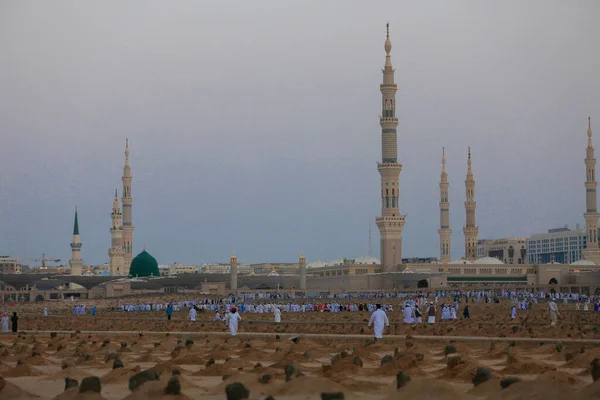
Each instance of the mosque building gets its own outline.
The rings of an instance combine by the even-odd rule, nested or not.
[[[381,262],[371,259],[360,262],[349,260],[333,264],[308,264],[302,252],[294,273],[286,273],[273,267],[270,273],[256,273],[253,267],[249,272],[239,267],[237,255],[231,254],[228,270],[217,273],[207,270],[202,272],[184,275],[191,281],[227,283],[230,291],[265,289],[285,289],[306,291],[335,290],[394,290],[413,287],[417,288],[496,284],[527,285],[569,284],[584,278],[575,275],[585,271],[600,271],[600,248],[598,244],[598,219],[595,172],[596,163],[592,141],[591,120],[588,120],[588,146],[586,152],[586,212],[587,248],[583,250],[584,262],[573,266],[558,263],[540,264],[527,262],[521,240],[511,253],[511,243],[497,243],[486,252],[479,251],[478,228],[476,221],[475,180],[473,172],[471,147],[467,151],[467,169],[465,183],[465,197],[464,256],[453,261],[451,257],[451,230],[449,216],[450,199],[448,195],[449,185],[445,151],[442,147],[442,162],[439,186],[440,194],[439,261],[423,260],[412,262],[402,258],[402,239],[406,216],[401,214],[399,203],[401,163],[398,162],[396,97],[397,87],[391,61],[391,43],[388,23],[384,48],[386,54],[380,91],[382,96],[380,117],[382,157],[377,166],[380,176],[381,215],[375,219],[380,233]],[[120,203],[116,192],[111,217],[110,275],[119,276],[146,277],[160,277],[157,260],[145,251],[132,259],[133,236],[131,184],[132,180],[129,162],[129,147],[126,141],[122,199]],[[72,265],[78,266],[80,245],[76,214],[72,248]]]
[[[140,277],[158,277],[160,276],[158,264],[155,258],[151,255],[145,250],[144,250],[134,258],[131,263],[129,272],[131,276],[135,278]]]

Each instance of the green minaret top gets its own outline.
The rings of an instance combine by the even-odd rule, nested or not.
[[[79,235],[78,218],[77,208],[76,206],[75,213],[74,224],[73,235]]]

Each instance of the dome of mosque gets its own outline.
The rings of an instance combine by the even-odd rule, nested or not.
[[[578,266],[594,266],[597,265],[593,262],[589,260],[585,260],[583,259],[572,263],[572,264],[569,265]]]
[[[449,264],[473,264],[470,261],[461,259],[457,259],[457,260],[450,261]]]
[[[482,257],[473,262],[473,264],[504,264],[502,261],[496,258],[490,257]]]
[[[130,268],[130,275],[133,277],[158,276],[160,276],[158,266],[157,260],[145,250],[139,254],[132,260]]]

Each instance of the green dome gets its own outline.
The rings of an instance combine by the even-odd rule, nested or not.
[[[153,276],[157,277],[160,276],[158,266],[156,259],[144,250],[144,251],[139,254],[132,260],[130,268],[130,275],[133,277],[138,277]]]

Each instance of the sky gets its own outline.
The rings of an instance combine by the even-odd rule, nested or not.
[[[304,0],[300,1],[265,0],[216,2],[141,0],[100,2],[7,0],[0,4],[0,253],[28,259],[42,256],[69,260],[74,208],[78,206],[84,263],[100,264],[108,261],[110,215],[115,188],[121,193],[125,138],[129,138],[133,179],[134,254],[146,248],[161,264],[227,262],[233,250],[241,263],[296,262],[302,250],[309,261],[361,256],[369,252],[369,226],[374,257],[379,257],[379,235],[374,218],[380,214],[380,179],[376,164],[381,159],[380,86],[384,62],[385,23],[390,22],[392,62],[396,71],[399,160],[402,164],[400,206],[407,219],[403,234],[403,257],[439,256],[439,184],[442,146],[446,148],[449,179],[453,259],[464,255],[466,147],[472,148],[479,238],[526,237],[558,226],[584,224],[586,120],[591,115],[596,145],[600,147],[600,2],[592,0],[571,2],[553,0],[459,1],[417,2],[386,0],[376,2]]]

